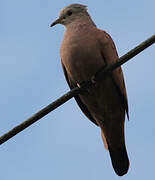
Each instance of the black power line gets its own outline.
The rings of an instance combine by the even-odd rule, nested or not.
[[[66,102],[73,97],[81,93],[91,86],[92,85],[92,81],[91,80],[82,84],[80,88],[78,87],[76,87],[59,98],[55,101],[48,105],[44,108],[39,111],[26,120],[9,131],[0,137],[0,144],[2,144],[20,132],[46,115],[57,108],[58,107]],[[126,62],[141,52],[148,47],[155,43],[155,33],[154,35],[143,42],[115,61],[114,63],[107,66],[97,73],[95,77],[95,81],[100,81],[98,80],[102,79],[112,71]]]

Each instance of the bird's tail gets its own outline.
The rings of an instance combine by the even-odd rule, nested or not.
[[[122,176],[128,172],[129,165],[129,161],[125,145],[125,140],[122,140],[124,141],[120,143],[120,146],[115,147],[115,146],[113,147],[111,146],[104,134],[102,129],[101,128],[101,133],[102,139],[104,143],[104,146],[106,150],[109,150],[109,152],[111,159],[112,165],[117,175]]]
[[[111,159],[112,164],[115,171],[118,176],[122,176],[128,172],[129,166],[129,161],[126,149],[125,144],[124,144],[120,147],[117,149],[112,149],[108,142],[107,141],[109,152]]]

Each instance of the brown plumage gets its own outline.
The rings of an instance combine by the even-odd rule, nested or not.
[[[58,23],[65,25],[66,29],[60,50],[61,61],[64,73],[68,84],[71,89],[85,81],[90,80],[94,74],[100,70],[105,66],[114,62],[118,57],[116,49],[113,41],[111,37],[104,31],[98,29],[92,20],[87,11],[86,6],[78,4],[73,4],[66,7],[61,11],[58,19],[50,25],[53,26]],[[99,82],[95,82],[91,88],[86,92],[82,94],[75,97],[75,99],[84,114],[94,123],[101,128],[101,135],[106,149],[110,150],[109,151],[113,167],[116,173],[120,176],[124,175],[128,170],[129,166],[129,162],[127,153],[125,145],[124,128],[125,116],[125,111],[128,116],[128,106],[126,90],[122,71],[120,67],[115,70],[108,76]]]

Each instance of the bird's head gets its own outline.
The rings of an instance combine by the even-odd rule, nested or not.
[[[78,18],[79,18],[79,16],[85,15],[89,16],[87,12],[87,6],[79,4],[71,4],[71,5],[64,7],[59,13],[59,18],[54,21],[50,26],[52,27],[56,25],[56,24],[60,24],[67,25],[72,22]]]

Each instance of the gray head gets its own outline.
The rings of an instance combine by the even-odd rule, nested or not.
[[[71,4],[71,5],[64,7],[59,13],[59,18],[51,24],[51,27],[57,24],[61,24],[66,25],[72,22],[80,16],[83,15],[89,16],[88,12],[87,11],[87,6],[79,4]]]

